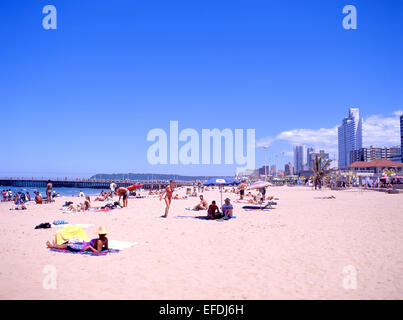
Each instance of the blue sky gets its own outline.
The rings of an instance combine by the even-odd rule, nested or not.
[[[403,108],[403,1],[392,0],[356,1],[240,1],[234,0],[198,1],[148,1],[144,0],[110,1],[7,0],[0,3],[0,34],[2,41],[0,53],[0,97],[2,144],[0,159],[0,176],[86,176],[97,173],[128,172],[144,172],[213,175],[234,173],[236,165],[150,165],[147,160],[147,150],[151,144],[145,138],[152,128],[169,129],[169,120],[179,120],[179,129],[192,128],[196,130],[218,128],[243,129],[252,128],[256,130],[256,167],[264,164],[264,151],[259,145],[271,142],[268,159],[279,166],[291,160],[292,144],[302,141],[307,145],[323,146],[334,151],[335,146],[331,131],[347,115],[349,107],[359,107],[364,118],[371,120],[368,142],[388,145],[397,143],[396,137],[388,138],[394,131],[397,115]],[[42,9],[47,3],[57,7],[57,30],[43,30],[42,25]],[[343,8],[347,3],[357,7],[358,30],[346,30],[342,28]]]

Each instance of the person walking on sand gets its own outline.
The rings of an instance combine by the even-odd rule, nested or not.
[[[52,199],[52,190],[53,186],[51,182],[51,180],[48,180],[46,188],[47,202],[47,203],[51,203]]]
[[[171,180],[169,184],[160,196],[160,202],[165,194],[165,196],[164,199],[166,204],[165,213],[166,214],[160,217],[168,218],[168,213],[170,206],[172,198],[172,195],[174,191],[174,184],[175,184],[173,180]]]

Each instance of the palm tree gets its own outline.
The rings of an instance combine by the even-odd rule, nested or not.
[[[325,175],[329,172],[329,167],[332,161],[333,160],[327,159],[326,160],[321,157],[316,155],[313,161],[313,169],[311,166],[311,169],[314,173],[313,184],[314,182],[315,190],[316,190],[318,186],[320,190],[321,188],[323,183],[323,179]]]

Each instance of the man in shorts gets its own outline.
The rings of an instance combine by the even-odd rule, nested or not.
[[[244,198],[245,191],[246,187],[245,180],[243,180],[239,186],[240,196],[240,200],[243,200]]]
[[[130,192],[127,188],[121,187],[117,187],[115,190],[115,194],[118,195],[119,195],[119,202],[120,204],[120,200],[123,196],[123,207],[127,207],[128,205],[128,198],[130,194]]]

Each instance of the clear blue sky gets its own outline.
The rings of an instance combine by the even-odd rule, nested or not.
[[[347,115],[348,107],[359,107],[365,118],[378,113],[386,115],[403,108],[403,1],[394,0],[328,1],[182,0],[178,1],[120,0],[113,1],[5,0],[0,3],[0,92],[1,126],[0,176],[85,176],[97,173],[128,172],[144,172],[213,175],[234,173],[235,165],[186,166],[182,165],[151,166],[147,161],[146,152],[151,143],[146,141],[147,132],[154,128],[168,129],[170,120],[178,120],[180,129],[193,128],[200,132],[202,128],[255,128],[257,140],[298,128],[333,128]],[[58,30],[43,30],[42,25],[42,7],[48,3],[57,6]],[[270,147],[270,161],[280,164],[293,159],[286,154],[293,149],[291,145],[279,142]],[[348,4],[356,5],[358,13],[358,30],[343,30],[343,7]],[[264,152],[260,147],[256,151],[256,166],[264,165]]]

